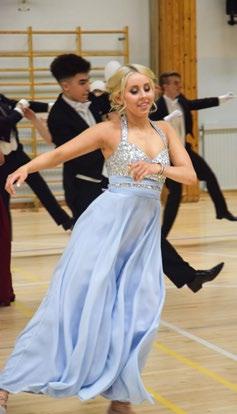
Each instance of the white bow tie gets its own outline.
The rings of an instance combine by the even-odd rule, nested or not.
[[[85,101],[87,102],[76,102],[74,105],[74,107],[77,112],[82,112],[80,113],[86,114],[88,111],[88,109],[91,103],[90,101]]]

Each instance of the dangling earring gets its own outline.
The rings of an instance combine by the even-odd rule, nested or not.
[[[125,105],[121,105],[119,109],[118,108],[118,112],[121,114],[119,115],[125,115],[126,111],[125,113],[126,107],[126,103]]]
[[[155,102],[155,100],[152,104],[152,105],[149,112],[150,114],[156,112],[157,110],[157,106]]]

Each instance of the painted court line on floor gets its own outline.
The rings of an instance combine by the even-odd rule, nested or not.
[[[161,320],[161,325],[162,325],[178,333],[183,336],[188,338],[222,355],[223,356],[235,361],[237,361],[237,354],[234,354],[221,348],[202,338],[190,333],[189,332],[174,325],[168,322]]]
[[[157,401],[166,408],[170,410],[172,412],[176,414],[187,414],[187,412],[182,409],[175,404],[171,402],[171,401],[167,399],[155,392],[152,388],[148,387],[147,389],[155,400]]]
[[[207,377],[212,379],[216,382],[220,384],[225,386],[228,389],[237,393],[237,384],[230,381],[226,379],[220,375],[209,369],[204,367],[198,363],[182,355],[163,344],[157,341],[154,345],[155,348],[160,351],[174,358],[183,364],[187,365],[188,366],[202,374]]]

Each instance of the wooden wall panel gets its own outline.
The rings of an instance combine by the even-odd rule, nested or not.
[[[176,71],[181,74],[183,83],[183,91],[186,96],[195,99],[197,95],[196,53],[196,0],[150,0],[151,8],[151,37],[152,41],[151,56],[152,56],[151,63],[152,68],[157,74],[166,71]],[[197,201],[199,198],[199,185],[193,186],[184,186],[183,197],[183,201]],[[193,112],[194,124],[194,137],[188,137],[189,142],[191,142],[195,150],[198,151],[198,139],[197,112]],[[156,64],[155,53],[158,57]],[[154,29],[156,21],[156,29]]]

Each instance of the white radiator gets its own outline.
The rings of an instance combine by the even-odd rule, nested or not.
[[[223,190],[232,190],[237,189],[237,127],[227,128],[202,127],[200,130],[200,153],[210,166],[217,177],[220,185]]]

